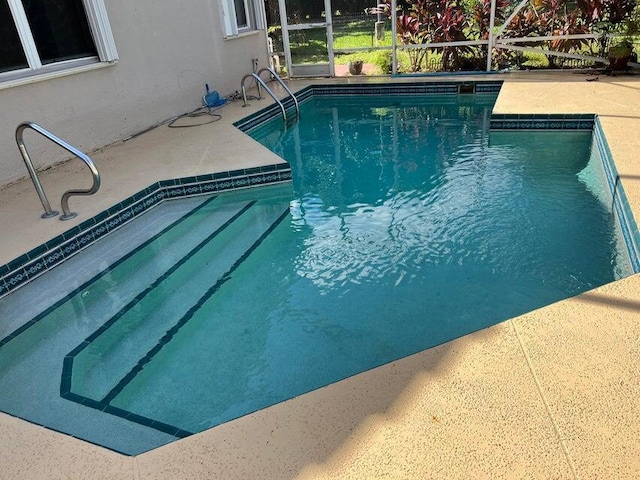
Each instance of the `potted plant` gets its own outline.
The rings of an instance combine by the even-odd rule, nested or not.
[[[616,71],[626,70],[628,68],[628,64],[633,54],[633,45],[631,41],[626,38],[609,47],[607,54],[610,69]]]
[[[363,61],[361,60],[353,60],[348,63],[348,69],[350,74],[353,75],[360,75],[362,72],[363,65]]]
[[[606,51],[607,57],[609,61],[609,68],[614,71],[626,70],[628,67],[628,63],[634,55],[633,47],[634,45],[634,37],[640,30],[635,18],[628,18],[624,21],[617,25],[613,26],[614,30],[611,28],[605,30],[605,32],[613,30],[618,32],[621,36],[614,39],[609,39],[609,45]]]

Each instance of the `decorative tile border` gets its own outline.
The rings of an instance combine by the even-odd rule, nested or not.
[[[612,195],[616,221],[620,229],[634,273],[640,273],[640,232],[636,223],[627,198],[620,182],[619,176],[599,118],[596,117],[594,129],[594,140],[597,152],[603,164],[607,182],[611,195]]]
[[[422,82],[404,83],[374,84],[324,85],[314,85],[308,86],[295,93],[300,104],[314,96],[329,96],[396,95],[456,95],[462,92],[466,93],[470,89],[477,94],[498,94],[502,86],[502,81],[493,81],[491,82],[434,82],[426,83]],[[280,115],[280,107],[276,104],[272,104],[234,123],[237,128],[245,132],[271,119]],[[290,96],[282,100],[284,106],[287,110],[294,107],[294,103]]]
[[[132,196],[67,231],[38,247],[4,265],[0,265],[0,298],[31,281],[87,247],[106,235],[132,220],[149,209],[169,199],[209,194],[291,181],[291,170],[288,162],[266,166],[195,176],[157,182]]]
[[[490,121],[490,130],[497,130],[583,130],[592,131],[594,124],[595,114],[492,114]]]

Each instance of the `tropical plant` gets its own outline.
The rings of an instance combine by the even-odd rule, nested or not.
[[[396,12],[396,29],[399,41],[404,45],[421,45],[429,43],[441,43],[467,40],[466,32],[469,25],[464,9],[464,3],[460,0],[415,0]],[[412,72],[420,71],[423,63],[428,53],[428,48],[407,48]],[[459,63],[460,49],[453,47],[444,47],[442,57],[444,69],[455,68]],[[382,14],[390,17],[392,13],[389,0],[384,0],[378,6],[368,11],[373,14]]]
[[[600,42],[591,39],[577,38],[557,39],[547,42],[548,51],[568,53],[606,51],[609,34],[626,34],[624,45],[629,45],[629,32],[637,33],[638,22],[634,22],[634,12],[638,12],[637,0],[533,0],[505,26],[503,34],[506,38],[521,38],[532,37],[529,43],[520,43],[521,46],[536,46],[540,44],[534,37],[551,35],[560,36],[593,33],[601,33]],[[407,49],[411,71],[420,71],[430,50],[427,44],[458,42],[469,40],[487,40],[490,35],[491,0],[422,0],[398,1],[397,12],[392,12],[390,0],[382,0],[376,8],[369,9],[369,13],[380,14],[395,19],[398,40],[402,45],[423,46]],[[486,62],[488,52],[486,47],[446,46],[441,48],[443,69],[450,70],[478,68]],[[497,26],[506,18],[508,10],[517,3],[512,0],[497,0],[495,16]],[[499,65],[510,62],[523,53],[500,49],[493,54]],[[552,54],[547,54],[549,66],[553,68],[561,64],[563,60]]]
[[[390,0],[382,0],[382,2],[375,7],[368,10],[368,14],[383,15],[389,18],[395,17],[397,37],[401,44],[406,45],[417,45],[426,43],[425,33],[418,16],[414,7],[411,8],[410,13],[406,13],[401,10],[392,15]],[[411,71],[415,72],[420,70],[420,67],[427,54],[427,49],[420,48],[408,49],[408,51],[411,67]]]
[[[537,0],[516,15],[505,31],[505,37],[532,37],[544,35],[552,35],[556,36],[592,33],[601,34],[596,44],[600,53],[607,51],[609,34],[619,32],[624,29],[625,23],[630,20],[636,6],[636,0]],[[568,53],[589,50],[594,51],[594,40],[580,39],[558,39],[550,41],[548,45],[549,50]],[[550,68],[557,65],[556,56],[548,55]],[[530,45],[537,44],[533,41]]]

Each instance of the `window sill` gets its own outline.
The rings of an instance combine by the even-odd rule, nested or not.
[[[252,31],[241,32],[236,35],[224,37],[224,40],[227,41],[250,36],[258,34],[264,31],[262,30],[250,30]]]
[[[54,68],[49,71],[41,71],[14,78],[10,78],[6,80],[2,80],[2,75],[0,75],[0,90],[18,86],[31,84],[52,79],[99,69],[115,65],[118,61],[108,62],[101,62],[96,60],[90,63],[84,64],[77,66],[65,68],[59,64]]]

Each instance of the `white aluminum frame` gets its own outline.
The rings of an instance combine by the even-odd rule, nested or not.
[[[391,23],[392,31],[392,45],[383,47],[363,47],[347,49],[333,49],[333,33],[331,23],[331,0],[325,0],[325,10],[327,14],[327,22],[323,23],[291,25],[287,25],[285,0],[279,0],[282,21],[283,39],[287,68],[291,75],[292,70],[291,59],[289,38],[288,31],[322,27],[327,28],[330,74],[334,76],[334,53],[346,53],[362,51],[383,50],[392,50],[392,74],[397,76],[397,51],[428,48],[440,48],[450,46],[468,46],[487,45],[488,52],[486,69],[487,73],[493,70],[492,64],[495,50],[500,49],[538,53],[550,56],[583,60],[591,60],[595,62],[608,63],[607,59],[598,56],[578,54],[547,50],[530,46],[519,46],[518,43],[533,43],[554,40],[597,39],[602,36],[595,34],[551,35],[534,37],[504,38],[502,36],[516,15],[532,1],[530,0],[521,0],[499,28],[495,24],[495,16],[497,0],[491,0],[491,6],[489,36],[488,40],[448,42],[407,45],[397,45],[397,28],[395,20],[395,14],[397,7],[397,0],[391,0],[391,10],[394,16]]]
[[[286,66],[287,66],[288,77],[322,76],[335,76],[335,71],[334,58],[332,16],[331,11],[331,0],[324,0],[324,4],[326,15],[324,22],[288,25],[287,17],[286,0],[279,0],[280,15]],[[316,28],[325,28],[327,40],[328,63],[304,65],[296,65],[292,63],[291,51],[291,47],[289,35],[289,31],[297,31],[311,29]],[[306,69],[310,74],[296,74],[295,70],[301,71]]]
[[[88,23],[98,54],[97,58],[92,56],[68,61],[58,62],[44,66],[41,61],[29,23],[21,0],[7,0],[13,19],[18,31],[18,35],[27,60],[28,68],[0,73],[0,82],[7,79],[13,80],[19,78],[45,73],[52,71],[73,68],[97,61],[111,63],[118,61],[118,56],[106,9],[103,0],[83,0]]]
[[[237,13],[234,0],[221,0],[219,4],[222,13],[221,17],[224,35],[224,39],[231,39],[251,32],[263,30],[266,23],[264,16],[264,7],[263,3],[255,0],[242,0],[246,18],[248,23],[242,26],[238,26]]]

